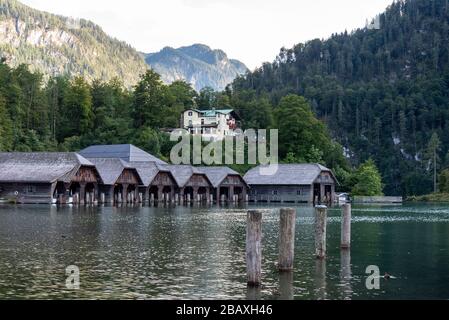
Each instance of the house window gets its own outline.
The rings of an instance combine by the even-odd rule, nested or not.
[[[201,119],[201,125],[204,125],[205,124],[205,120],[203,119]]]
[[[278,195],[278,191],[277,190],[273,190],[273,195]]]
[[[30,193],[35,193],[36,191],[36,187],[34,186],[27,186],[27,192]]]
[[[193,123],[192,120],[189,120],[189,126],[192,126]]]
[[[301,190],[297,190],[297,195],[300,196],[301,194]]]
[[[193,112],[188,112],[188,116],[191,117],[193,116]]]

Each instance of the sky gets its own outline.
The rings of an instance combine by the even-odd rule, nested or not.
[[[264,62],[273,62],[281,47],[291,48],[295,44],[317,38],[327,38],[333,33],[353,30],[359,27],[364,27],[367,19],[371,19],[377,14],[383,12],[394,0],[124,0],[19,0],[34,8],[61,15],[90,20],[101,26],[106,33],[131,45],[138,50],[146,53],[158,51],[167,46],[176,48],[197,43],[205,44],[214,49],[222,49],[232,58],[240,60],[253,70]]]

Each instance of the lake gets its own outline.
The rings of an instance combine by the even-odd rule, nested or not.
[[[350,252],[340,250],[340,208],[329,209],[328,228],[328,255],[326,261],[317,261],[314,256],[313,211],[312,207],[297,207],[297,217],[295,249],[295,273],[279,275],[277,268],[279,216],[276,207],[252,205],[247,208],[231,207],[178,207],[174,208],[132,207],[73,207],[0,205],[0,299],[261,299],[449,299],[449,205],[406,204],[402,206],[353,206],[352,245]],[[259,289],[246,289],[245,239],[246,211],[249,207],[263,209],[263,286]],[[377,265],[382,275],[387,272],[397,278],[380,281],[380,289],[368,290],[365,285],[368,265]],[[75,265],[80,269],[80,290],[66,289],[66,266]]]

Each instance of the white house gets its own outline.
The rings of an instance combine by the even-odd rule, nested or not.
[[[214,109],[210,110],[205,110],[189,109],[184,112],[181,117],[181,127],[187,130],[192,134],[202,135],[205,140],[213,140],[218,141],[222,140],[227,136],[234,136],[236,135],[235,131],[237,128],[238,115],[231,109],[219,110]]]

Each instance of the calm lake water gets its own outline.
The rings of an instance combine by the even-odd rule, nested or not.
[[[330,209],[328,224],[328,257],[323,263],[314,259],[313,208],[297,207],[295,270],[293,275],[279,275],[276,269],[279,215],[274,207],[263,206],[263,285],[261,289],[248,290],[246,284],[245,245],[246,208],[194,208],[102,207],[82,208],[39,206],[0,206],[0,299],[26,298],[47,299],[276,299],[449,299],[449,205],[408,205],[400,206],[353,207],[353,244],[349,255],[340,251],[340,209]],[[365,268],[370,265],[378,265],[382,274],[387,272],[397,278],[388,280],[381,279],[379,290],[367,290]],[[80,268],[80,290],[71,291],[65,288],[65,268],[74,264]]]

